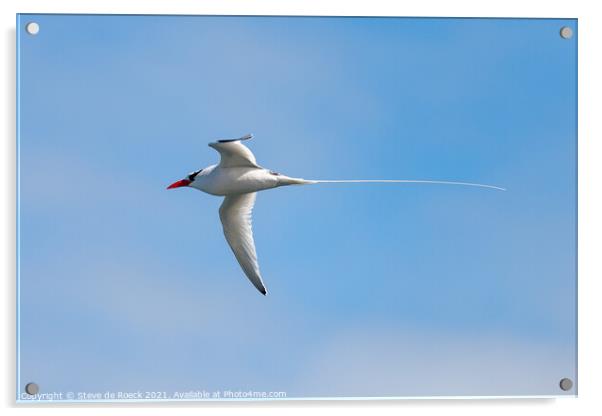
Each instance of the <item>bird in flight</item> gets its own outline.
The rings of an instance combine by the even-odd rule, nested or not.
[[[264,296],[267,292],[259,268],[252,230],[252,212],[258,191],[284,186],[326,183],[420,183],[473,186],[504,191],[506,189],[491,185],[463,182],[420,180],[308,180],[290,177],[264,168],[257,164],[255,156],[242,142],[253,138],[251,133],[236,139],[221,139],[208,145],[219,152],[221,158],[219,164],[209,166],[191,173],[184,178],[169,185],[167,189],[186,187],[194,188],[212,195],[225,197],[219,211],[225,237],[242,269],[250,281]]]

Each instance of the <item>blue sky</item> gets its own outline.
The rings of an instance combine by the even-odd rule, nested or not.
[[[19,25],[20,313],[20,386],[34,380],[44,392],[236,390],[285,391],[289,397],[460,395],[561,395],[557,382],[564,377],[576,378],[576,20],[569,20],[91,16],[21,15]],[[167,192],[164,187],[191,171],[217,162],[217,153],[206,144],[220,137],[237,137],[250,131],[256,136],[249,146],[262,166],[307,179],[397,178],[472,181],[507,187],[508,192],[435,185],[328,185],[282,188],[259,193],[254,213],[255,241],[269,297],[260,296],[243,275],[224,239],[217,211],[222,199],[187,189]],[[27,36],[22,27],[31,19],[41,24],[38,36]],[[566,41],[557,34],[565,24],[574,28],[575,38]]]

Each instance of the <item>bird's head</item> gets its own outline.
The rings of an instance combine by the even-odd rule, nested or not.
[[[187,187],[191,185],[195,180],[199,174],[204,170],[200,169],[187,175],[186,178],[177,181],[168,186],[167,189],[172,189],[182,187]]]

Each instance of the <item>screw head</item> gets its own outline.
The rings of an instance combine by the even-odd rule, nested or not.
[[[34,22],[28,22],[25,28],[28,34],[32,35],[36,35],[39,33],[40,27],[38,23]]]
[[[571,28],[567,26],[565,26],[560,29],[560,36],[564,39],[568,39],[572,38],[573,34],[573,32]]]
[[[560,388],[564,391],[568,391],[573,387],[573,383],[571,379],[567,378],[564,378],[560,380],[559,384]]]
[[[38,393],[39,391],[39,386],[35,383],[27,383],[25,387],[25,392],[30,395],[34,395]]]

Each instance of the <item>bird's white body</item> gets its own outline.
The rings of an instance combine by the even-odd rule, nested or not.
[[[243,271],[256,288],[265,295],[267,292],[260,273],[253,236],[251,216],[257,192],[282,186],[322,183],[422,183],[464,185],[505,190],[496,186],[462,182],[419,180],[308,180],[290,177],[265,169],[258,165],[253,154],[241,141],[251,139],[252,134],[236,139],[228,139],[210,143],[209,146],[217,150],[221,157],[220,163],[197,171],[169,186],[168,189],[186,186],[197,189],[212,195],[225,197],[219,211],[225,237]]]
[[[251,193],[288,185],[297,184],[312,183],[303,179],[291,178],[263,168],[253,167],[230,167],[224,168],[217,165],[211,165],[200,172],[189,186],[197,189],[212,195],[219,196],[225,196],[233,194]]]

